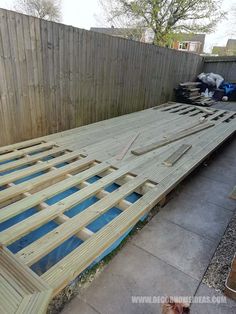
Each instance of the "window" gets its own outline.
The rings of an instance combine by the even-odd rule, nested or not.
[[[179,48],[177,49],[182,50],[188,50],[188,42],[179,42]]]

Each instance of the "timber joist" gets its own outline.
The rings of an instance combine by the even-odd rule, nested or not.
[[[96,260],[120,241],[125,234],[157,204],[161,202],[170,191],[224,141],[235,133],[236,127],[235,113],[223,110],[211,109],[211,112],[206,112],[200,108],[187,105],[173,103],[159,108],[155,108],[75,129],[33,140],[0,148],[0,265],[1,275],[0,298],[5,313],[43,313],[52,298]],[[132,151],[142,151],[141,155],[134,155]]]

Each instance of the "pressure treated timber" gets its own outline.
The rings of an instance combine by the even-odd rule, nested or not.
[[[115,181],[118,178],[127,173],[126,169],[121,169],[101,179],[95,183],[79,191],[64,199],[64,201],[57,203],[46,209],[28,218],[9,228],[5,231],[2,231],[0,235],[0,242],[5,245],[7,245],[15,241],[26,234],[57,217],[58,215],[62,214],[66,211],[95,194],[96,195],[101,189]]]
[[[85,240],[89,238],[93,233],[93,232],[86,228],[84,228],[77,234],[76,234],[80,239]],[[61,224],[65,222],[69,219],[66,215],[60,215],[54,220],[59,224]],[[39,210],[42,210],[48,207],[49,205],[48,206],[45,202],[40,202],[36,208]],[[22,194],[26,197],[30,196],[32,195],[28,192]],[[12,183],[11,182],[10,186],[14,186],[16,184]],[[85,182],[84,184],[86,184]]]
[[[20,217],[24,217],[1,229],[0,236],[1,250],[0,265],[4,271],[4,277],[0,298],[5,310],[29,313],[45,311],[49,300],[81,273],[128,231],[158,203],[162,203],[168,193],[222,143],[236,132],[236,114],[226,110],[212,109],[213,113],[209,114],[188,104],[172,103],[158,108],[153,108],[60,133],[0,148],[0,226]],[[50,257],[54,251],[72,238],[76,238],[80,243],[71,251],[62,256],[51,264]],[[32,288],[32,279],[42,288],[35,287],[34,299],[28,291],[23,303],[18,292],[19,280],[23,280],[25,285]],[[137,148],[158,143],[166,143],[138,156],[131,153]],[[54,227],[30,241],[24,239],[44,227],[49,223],[55,223]],[[98,229],[92,230],[90,225],[103,218],[104,223]],[[13,254],[5,246],[12,247],[16,242],[21,247]],[[50,262],[38,272],[37,267],[44,258]],[[108,219],[109,211],[115,209],[116,214]],[[71,216],[67,213],[76,208],[81,208]],[[27,273],[22,279],[21,274],[22,266]],[[9,257],[14,260],[14,267],[10,266]],[[26,214],[33,209],[33,214]],[[42,310],[37,306],[42,303]]]
[[[52,182],[52,180],[62,177],[69,173],[74,171],[78,171],[80,169],[88,166],[93,163],[96,159],[85,158],[80,160],[79,160],[55,171],[50,172],[43,174],[38,178],[34,178],[30,180],[4,190],[0,191],[0,200],[3,201],[13,198],[15,196],[28,191],[35,189],[39,186],[42,186],[48,182]]]
[[[176,83],[186,80],[193,80],[202,69],[203,63],[203,57],[197,54],[192,54],[154,45],[149,45],[139,42],[77,28],[24,15],[16,12],[0,9],[0,33],[1,69],[0,86],[1,94],[0,135],[0,145],[4,145],[57,132],[120,115],[132,112],[160,104],[173,96]]]
[[[161,185],[157,185],[153,190],[149,192],[136,203],[124,212],[119,217],[97,233],[86,242],[63,259],[57,266],[54,266],[41,277],[50,284],[54,289],[55,294],[71,280],[77,271],[77,275],[95,258],[120,236],[120,234],[126,231],[129,227],[137,222],[143,214],[155,205],[162,198],[164,194],[171,190],[172,187],[178,183],[181,178],[180,176],[183,165],[182,165],[174,171],[171,175],[167,176]],[[192,167],[196,167],[201,161],[192,158]],[[206,152],[204,151],[199,154],[203,159]],[[189,173],[187,172],[184,177]]]
[[[170,143],[178,140],[188,136],[195,133],[199,132],[203,130],[211,127],[214,126],[214,123],[205,123],[198,126],[194,125],[193,126],[193,127],[186,128],[185,130],[181,130],[180,132],[175,134],[171,134],[168,138],[152,144],[142,147],[132,150],[132,153],[135,155],[141,155],[163,146],[170,144]]]
[[[167,166],[172,166],[187,152],[192,146],[193,145],[182,144],[177,150],[166,159],[163,163]]]
[[[24,166],[28,164],[31,164],[45,157],[54,156],[61,153],[61,154],[66,150],[59,147],[58,148],[54,148],[48,151],[48,150],[38,154],[34,156],[31,156],[27,154],[25,157],[18,160],[9,164],[7,163],[0,166],[0,171],[2,172]]]
[[[0,305],[1,313],[7,314],[20,313],[24,314],[27,313],[37,314],[40,313],[45,313],[52,294],[52,290],[43,280],[27,267],[16,258],[9,250],[3,247],[0,247]]]
[[[18,143],[9,145],[8,146],[0,147],[0,154],[7,153],[14,151],[15,149],[19,149],[26,148],[31,146],[31,147],[35,145],[42,144],[43,142],[43,140],[39,139],[33,139],[27,142],[30,144],[28,144],[25,142]]]
[[[54,143],[53,143],[47,142],[49,143],[42,143],[42,144],[31,147],[29,147],[24,149],[18,150],[2,155],[0,155],[0,162],[17,158],[29,153],[34,153],[38,151],[40,151],[44,149],[50,148],[54,146]]]
[[[37,164],[29,167],[27,169],[23,169],[16,172],[14,172],[4,176],[3,178],[0,178],[0,186],[6,184],[10,182],[14,182],[16,180],[20,179],[29,175],[34,175],[32,174],[47,170],[51,167],[61,164],[61,163],[70,161],[76,159],[80,158],[80,156],[76,153],[72,152],[61,156],[57,157],[51,161],[48,161],[41,164]]]
[[[128,151],[131,147],[134,142],[139,135],[139,133],[135,135],[130,141],[131,142],[128,142],[124,149],[121,152],[121,153],[116,156],[117,161],[118,160],[122,160],[125,156]]]
[[[16,255],[23,260],[26,264],[31,265],[52,250],[71,236],[81,230],[85,226],[89,224],[94,220],[101,215],[106,211],[117,204],[121,199],[127,196],[137,187],[144,183],[147,179],[140,176],[132,180],[121,187],[120,188],[93,205],[92,205],[85,211],[68,220],[67,222],[63,224],[54,231],[46,235],[27,247],[23,252],[20,252]]]
[[[64,191],[65,190],[78,184],[84,180],[86,180],[93,176],[94,176],[107,169],[110,166],[106,164],[100,164],[88,169],[81,174],[80,173],[72,177],[59,182],[54,185],[40,191],[32,195],[31,197],[23,199],[14,204],[8,206],[2,209],[0,215],[0,221],[4,221],[42,202],[51,197]],[[3,215],[6,213],[7,215]]]

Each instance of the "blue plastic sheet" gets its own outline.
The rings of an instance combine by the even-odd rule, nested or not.
[[[73,236],[45,256],[31,267],[36,273],[40,275],[46,271],[64,257],[84,242],[77,237]],[[7,247],[14,253],[16,253],[54,229],[58,226],[56,222],[51,221],[31,232]],[[87,228],[93,232],[97,232],[120,214],[121,210],[115,207],[113,207],[105,213],[88,225]],[[0,224],[0,232],[24,220],[38,212],[36,208],[32,208]],[[64,214],[71,218],[83,211],[90,206],[99,200],[94,196],[89,198],[65,212]],[[69,189],[45,201],[48,205],[52,205],[69,196],[75,193],[79,190],[76,186]],[[117,248],[122,241],[128,234],[132,228],[131,228],[112,245],[100,256],[94,261],[90,267],[99,262],[103,258]],[[45,172],[40,172],[15,181],[16,185],[41,175]],[[129,202],[133,203],[141,197],[138,193],[133,193],[126,198]],[[117,184],[112,184],[105,188],[106,191],[111,192],[115,190],[119,187]],[[92,184],[93,183],[100,179],[100,177],[96,176],[87,181]],[[57,166],[58,167],[62,167],[66,165],[66,162]],[[27,166],[21,168],[27,168]]]

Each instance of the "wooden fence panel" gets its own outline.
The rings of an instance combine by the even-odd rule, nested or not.
[[[198,55],[173,50],[84,30],[65,25],[38,19],[0,8],[0,146],[76,127],[101,120],[155,106],[173,98],[173,89],[179,82],[191,80],[202,70],[203,58]]]
[[[220,56],[216,57],[208,57],[204,58],[204,72],[208,73],[211,72],[219,74],[224,77],[225,81],[233,83],[236,83],[236,56]]]

